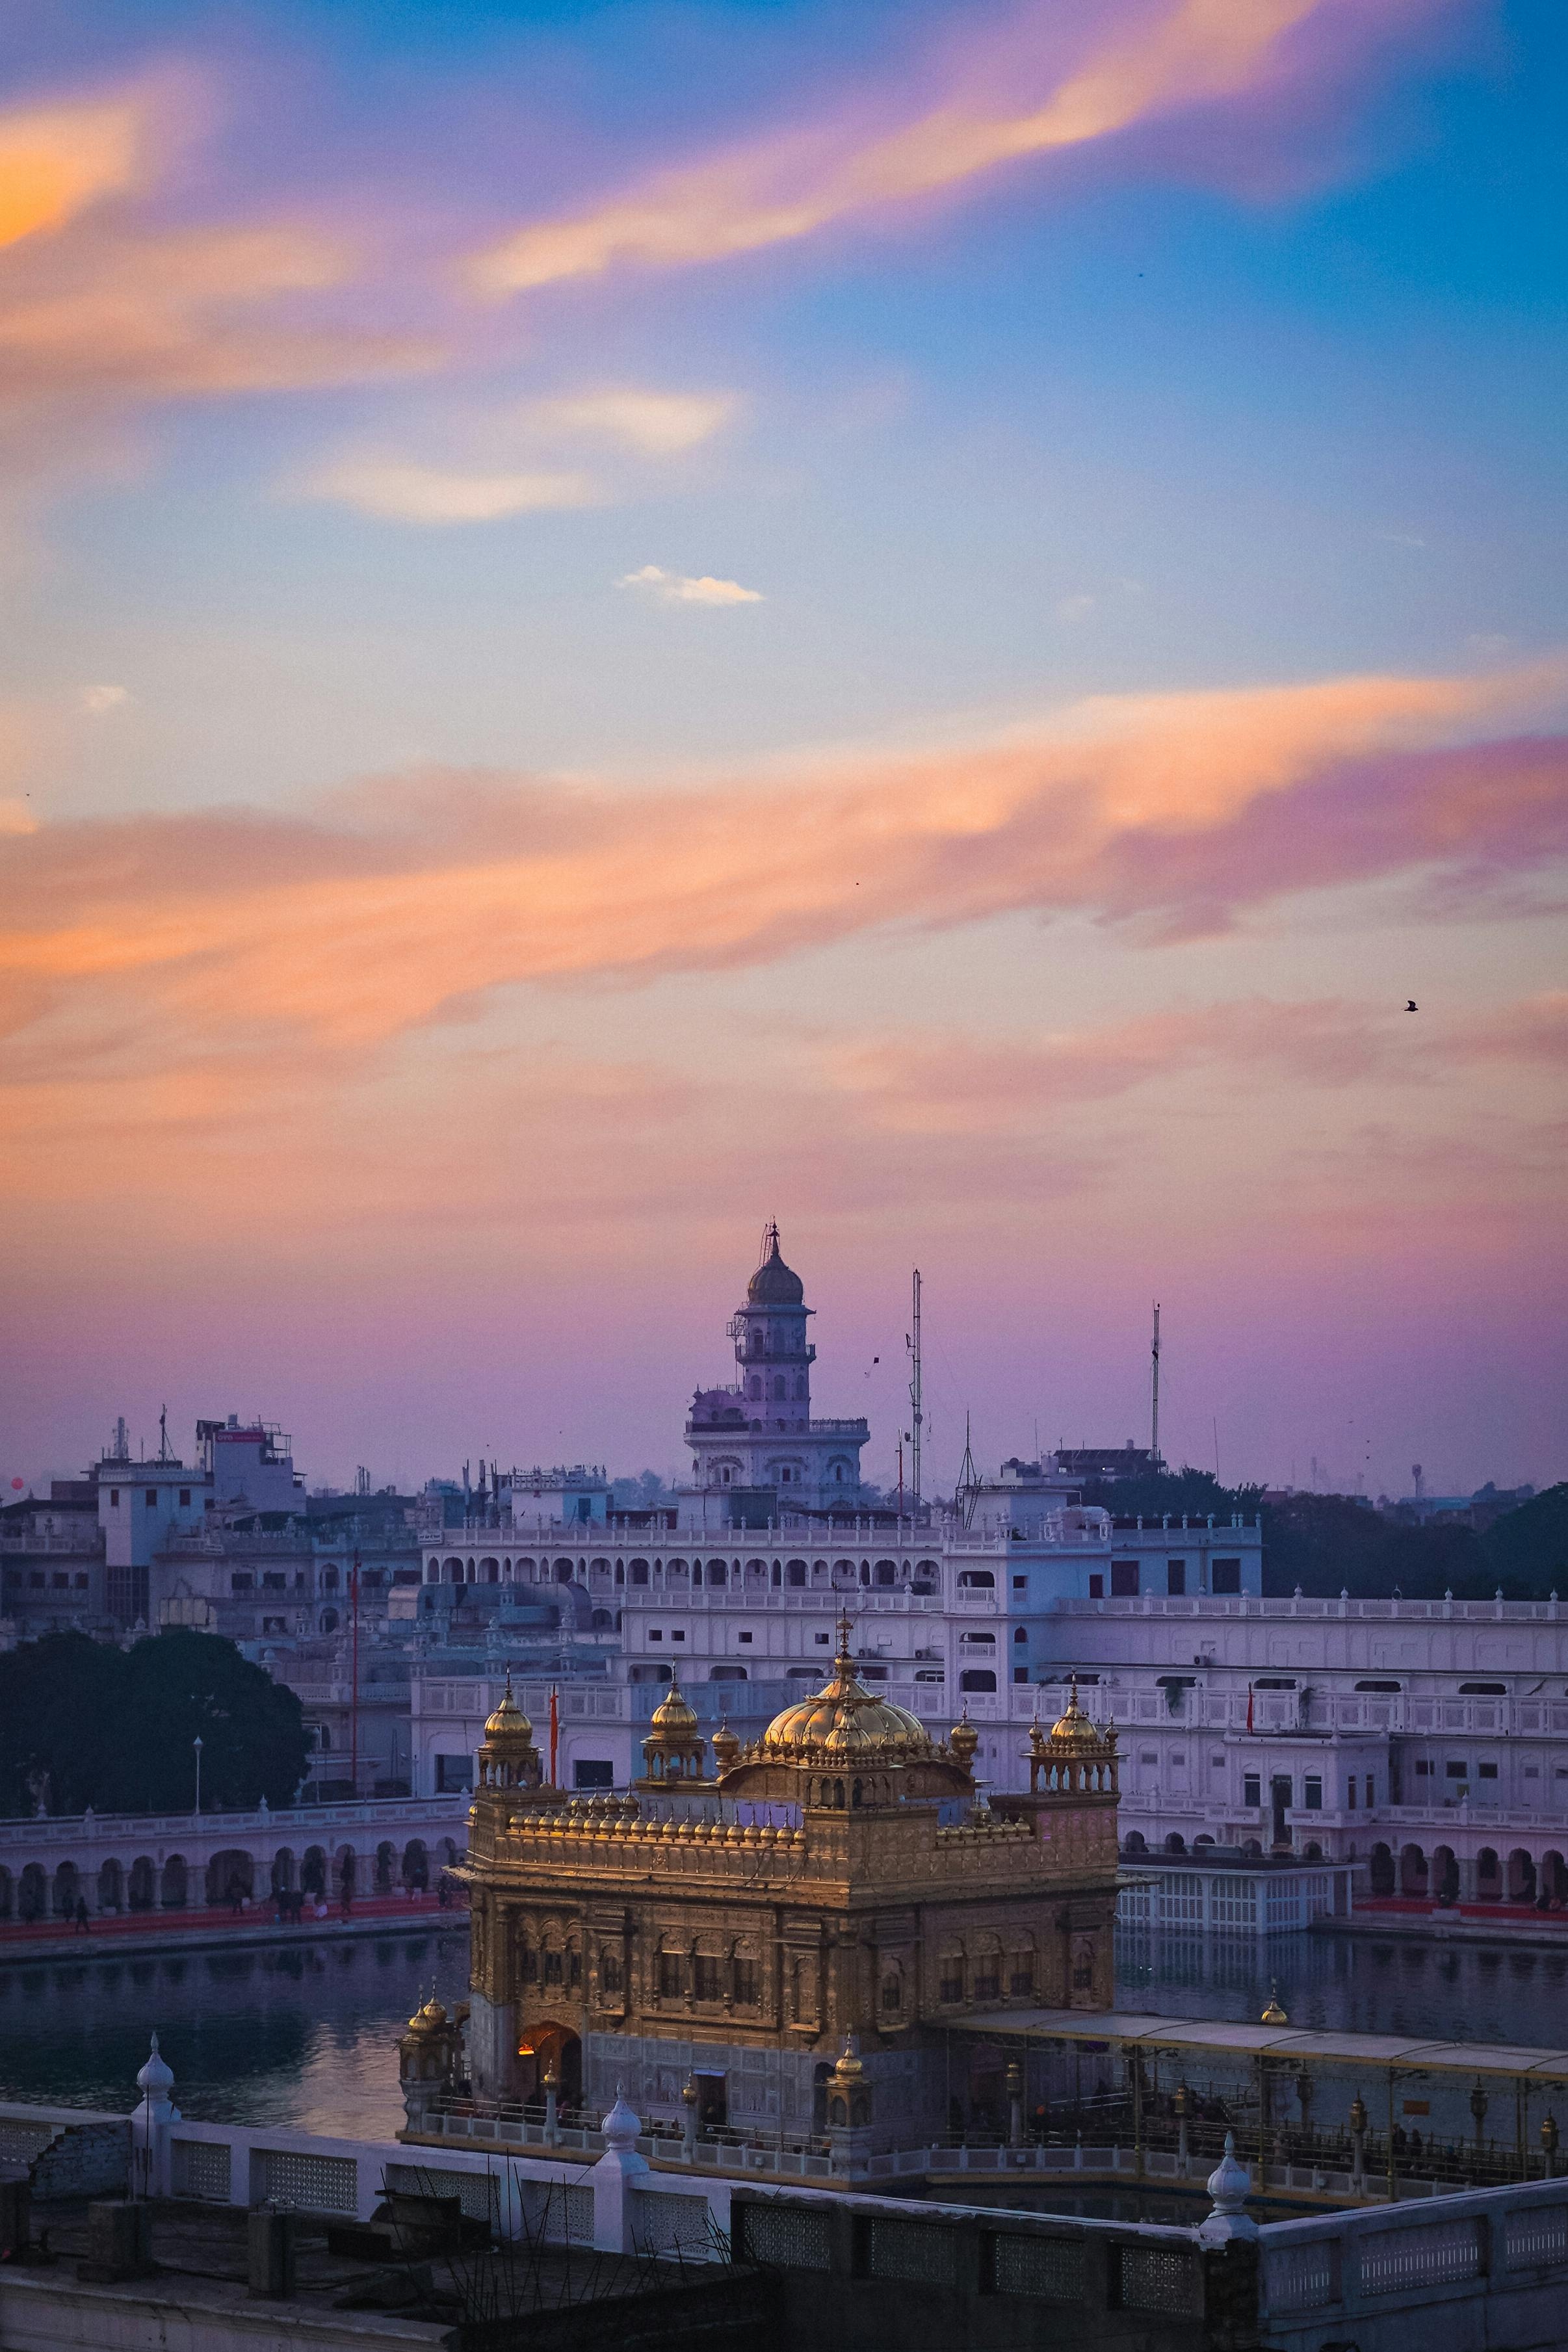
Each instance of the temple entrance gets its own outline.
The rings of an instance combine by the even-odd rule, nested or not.
[[[582,2094],[582,2047],[579,2036],[571,2028],[548,2021],[525,2032],[520,2039],[517,2054],[517,2095],[525,2102],[542,2103],[545,2096],[545,2077],[553,2073],[558,2104],[561,2108],[579,2106]]]
[[[727,2125],[727,2076],[722,2074],[694,2071],[694,2079],[697,2090],[697,2123],[700,2130],[721,2128]]]

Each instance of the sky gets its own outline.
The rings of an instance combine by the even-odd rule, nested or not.
[[[924,1277],[929,1486],[952,1480],[969,1423],[982,1464],[1058,1443],[1146,1441],[1151,1306],[1162,1303],[1163,1451],[1237,1480],[1435,1492],[1565,1476],[1563,1069],[1568,1052],[1568,507],[1563,405],[1568,22],[1556,0],[574,0],[39,1],[0,17],[0,1476],[34,1481],[94,1458],[122,1412],[137,1442],[229,1410],[281,1423],[310,1482],[419,1480],[482,1455],[677,1470],[689,1392],[731,1375],[726,1328],[772,1217],[816,1312],[817,1410],[870,1415],[869,1474],[890,1478],[905,1400],[910,1270]]]

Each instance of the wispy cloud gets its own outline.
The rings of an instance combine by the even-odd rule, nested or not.
[[[306,495],[345,505],[374,519],[434,527],[489,522],[523,514],[584,508],[596,503],[601,494],[593,478],[578,471],[467,472],[395,459],[366,457],[344,459],[318,470],[305,484]]]
[[[8,846],[0,950],[0,1022],[8,994],[23,1029],[79,1003],[112,1003],[117,1025],[220,1036],[268,1034],[338,1048],[391,1038],[509,984],[604,982],[743,966],[888,929],[949,929],[1010,913],[1082,914],[1163,937],[1215,932],[1292,893],[1382,877],[1447,877],[1451,891],[1483,892],[1568,850],[1568,742],[1559,736],[1470,738],[1487,723],[1530,715],[1564,689],[1562,666],[1498,677],[1327,680],[1317,685],[1086,704],[1034,729],[926,756],[805,762],[798,773],[626,792],[448,772],[379,781],[300,817],[219,811],[49,826]]]
[[[641,591],[662,602],[712,606],[730,606],[763,602],[762,592],[745,587],[735,581],[706,575],[693,577],[674,573],[650,563],[616,580],[616,587]]]
[[[738,404],[734,394],[679,393],[624,386],[533,401],[525,411],[525,422],[545,435],[605,440],[648,457],[679,456],[710,439],[731,420]]]
[[[1092,15],[1075,55],[1064,54],[1059,16],[1037,5],[1025,9],[1005,35],[970,43],[962,68],[938,100],[872,128],[856,118],[768,136],[653,179],[575,215],[528,224],[494,245],[471,264],[471,279],[480,291],[495,298],[624,268],[659,269],[708,262],[799,239],[851,217],[950,192],[1019,159],[1092,142],[1152,116],[1241,92],[1267,70],[1282,37],[1318,11],[1316,0],[1122,0]]]
[[[90,715],[97,717],[106,716],[126,706],[130,699],[129,689],[122,685],[105,683],[90,685],[82,689],[80,699],[83,707]]]
[[[125,100],[14,110],[0,114],[0,247],[59,227],[103,196],[128,189],[139,176],[148,143],[145,100]]]

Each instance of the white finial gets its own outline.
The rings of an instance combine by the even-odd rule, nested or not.
[[[616,2082],[615,2103],[603,2118],[601,2128],[607,2150],[626,2151],[633,2149],[642,2128],[640,2119],[625,2098],[623,2084]]]
[[[145,2094],[155,2099],[167,2095],[174,2081],[172,2071],[161,2056],[157,2032],[151,2033],[150,2055],[136,2076],[137,2086]]]
[[[1237,2158],[1234,2133],[1226,2131],[1222,2159],[1205,2185],[1214,2200],[1214,2209],[1196,2231],[1201,2244],[1221,2247],[1233,2241],[1257,2239],[1258,2232],[1258,2224],[1244,2210],[1251,2187],[1250,2173]]]

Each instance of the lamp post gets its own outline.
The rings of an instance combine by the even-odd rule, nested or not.
[[[201,1810],[201,1760],[203,1742],[199,1733],[193,1741],[195,1759],[195,1811],[199,1816]]]

